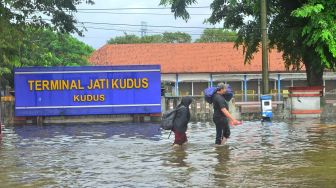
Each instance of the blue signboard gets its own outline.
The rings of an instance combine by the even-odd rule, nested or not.
[[[138,114],[161,113],[161,96],[160,89],[161,85],[160,70],[160,65],[138,65],[136,66],[95,66],[73,67],[25,67],[15,69],[15,112],[16,116],[51,116],[101,114]]]

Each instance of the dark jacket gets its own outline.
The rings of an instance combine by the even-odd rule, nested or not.
[[[177,108],[181,108],[177,111],[174,123],[174,127],[173,128],[174,130],[182,133],[186,132],[187,128],[187,125],[190,120],[190,114],[189,107],[192,101],[192,98],[190,97],[183,97],[180,104],[179,104]]]

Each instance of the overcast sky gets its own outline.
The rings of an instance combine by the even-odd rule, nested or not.
[[[106,41],[112,37],[124,35],[124,31],[130,34],[135,34],[141,36],[141,26],[129,26],[113,25],[114,24],[124,24],[141,25],[141,22],[146,22],[147,26],[147,35],[162,33],[166,31],[172,31],[170,32],[181,31],[192,34],[192,38],[196,40],[202,32],[203,28],[175,28],[151,27],[152,26],[167,26],[190,27],[215,27],[212,25],[203,23],[206,18],[208,18],[211,11],[209,8],[195,9],[189,9],[189,14],[208,14],[206,15],[192,15],[188,22],[186,22],[180,18],[175,19],[170,9],[150,10],[146,9],[140,10],[131,9],[125,10],[100,10],[103,9],[128,8],[163,8],[163,6],[158,6],[160,0],[95,0],[95,5],[85,5],[85,4],[78,6],[79,11],[76,15],[79,22],[94,22],[84,24],[87,29],[84,33],[84,37],[75,36],[80,40],[97,49],[106,44]],[[213,0],[198,0],[198,4],[192,6],[200,7],[209,6]],[[143,13],[170,14],[168,15],[149,15],[133,14],[135,13]],[[108,23],[112,25],[97,24],[98,23]],[[101,9],[99,10],[82,10],[84,9]],[[112,12],[109,14],[101,12]],[[132,14],[123,14],[125,13],[134,13]],[[113,13],[120,13],[118,14],[110,14]],[[92,29],[94,28],[101,28],[99,29]],[[92,12],[90,13],[84,13],[86,12]],[[219,27],[220,25],[215,26]]]

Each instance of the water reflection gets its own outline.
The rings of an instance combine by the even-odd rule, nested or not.
[[[336,122],[304,119],[288,122],[268,122],[250,121],[231,129],[232,134],[226,145],[218,147],[214,146],[215,128],[212,123],[191,123],[187,133],[189,142],[186,147],[178,148],[171,147],[174,138],[167,139],[170,131],[159,131],[159,124],[115,124],[79,125],[18,126],[5,128],[2,141],[0,145],[0,187],[238,187],[276,187],[281,186],[334,187],[336,178]]]
[[[121,124],[113,123],[111,124],[101,124],[92,126],[92,125],[71,124],[59,125],[32,126],[18,126],[14,127],[14,131],[23,139],[38,138],[53,138],[58,136],[81,137],[89,137],[93,139],[104,139],[109,138],[115,136],[119,136],[122,138],[134,138],[132,137],[147,139],[156,140],[160,140],[161,133],[160,128],[158,124],[150,124],[152,123],[142,124],[129,123]]]
[[[167,158],[166,164],[178,167],[187,167],[189,166],[186,160],[188,156],[187,152],[186,151],[186,147],[182,146],[183,147],[178,147],[172,148],[171,152],[168,153]]]
[[[229,165],[230,155],[230,147],[227,145],[223,145],[225,146],[219,146],[215,147],[215,151],[216,155],[217,163],[214,167],[214,171],[213,175],[215,183],[216,186],[221,187],[225,187],[226,185],[227,180],[230,176],[230,169],[228,165]]]

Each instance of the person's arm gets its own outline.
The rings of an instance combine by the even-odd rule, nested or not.
[[[235,125],[242,124],[234,118],[232,116],[226,108],[221,108],[221,110],[226,117],[230,120],[231,120],[233,125]]]
[[[242,124],[234,118],[233,117],[229,112],[228,110],[228,106],[226,101],[225,100],[223,96],[216,95],[214,101],[214,106],[216,102],[216,106],[217,104],[221,110],[221,111],[232,123],[232,125],[235,125]]]

